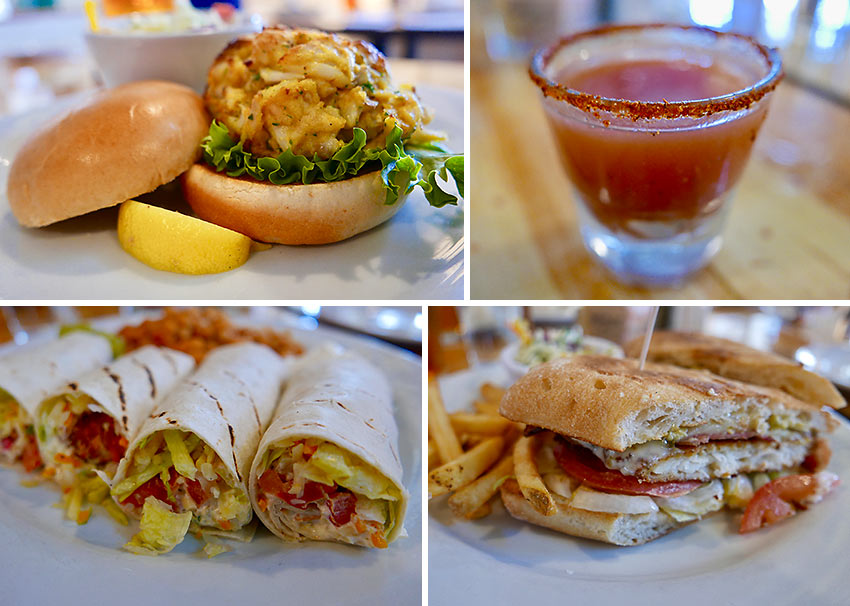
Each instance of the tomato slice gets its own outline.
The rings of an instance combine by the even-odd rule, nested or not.
[[[769,482],[758,489],[749,503],[744,513],[739,530],[740,534],[747,533],[775,523],[796,513],[792,503],[802,503],[803,499],[813,494],[816,489],[816,484],[813,476],[804,474],[784,477]]]
[[[633,476],[627,476],[617,470],[608,469],[603,462],[590,452],[581,447],[572,445],[560,439],[555,443],[554,452],[556,460],[566,473],[580,480],[589,486],[605,491],[631,495],[643,495],[663,497],[672,497],[684,495],[702,486],[705,482],[699,481],[653,482],[643,481]]]

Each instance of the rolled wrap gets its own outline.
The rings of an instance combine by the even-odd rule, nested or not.
[[[247,481],[251,459],[272,415],[286,373],[291,363],[266,346],[253,343],[239,343],[215,349],[208,355],[195,373],[176,387],[160,404],[146,421],[127,450],[127,455],[120,464],[112,484],[113,499],[129,514],[138,518],[141,514],[140,507],[122,502],[121,494],[116,492],[131,471],[139,472],[135,462],[137,452],[157,434],[169,430],[178,430],[194,435],[211,448],[223,466],[223,480],[247,501]],[[193,522],[198,525],[234,533],[250,521],[250,515],[215,525],[208,518],[202,519],[193,510]],[[185,507],[170,502],[171,508],[182,512]]]
[[[121,357],[112,363],[89,372],[67,385],[40,404],[36,418],[36,432],[46,469],[61,486],[73,484],[78,471],[96,469],[114,472],[128,445],[133,439],[158,402],[194,369],[194,358],[176,350],[151,346],[146,346]],[[85,420],[84,414],[72,414],[71,410],[76,406],[94,414],[88,417],[88,422],[95,422],[101,432],[96,435],[102,444],[109,443],[112,436],[121,436],[124,447],[117,459],[110,462],[90,463],[76,453],[71,438],[73,429],[87,430],[77,425]],[[102,427],[104,418],[97,413],[108,415],[112,420],[111,431]],[[92,427],[84,436],[92,439]],[[57,462],[57,458],[64,458],[64,462]]]
[[[28,467],[37,467],[31,456],[38,460],[38,456],[33,425],[38,405],[46,398],[68,383],[97,367],[110,361],[113,356],[110,342],[104,337],[88,332],[77,331],[47,343],[16,350],[0,359],[0,439],[3,445],[0,449],[0,461],[11,463],[21,457],[24,450],[28,447],[32,450]]]
[[[402,466],[398,452],[398,429],[393,415],[391,389],[382,372],[359,355],[322,348],[303,358],[295,368],[269,428],[262,438],[252,465],[249,487],[254,510],[267,528],[283,540],[328,540],[383,548],[403,532],[403,521],[409,496],[402,482]],[[355,516],[347,523],[340,526],[330,523],[333,490],[312,506],[306,516],[282,506],[282,501],[273,499],[260,485],[260,477],[270,468],[275,468],[274,454],[302,440],[312,449],[329,443],[344,452],[348,461],[370,468],[397,499],[387,501],[391,525],[380,538],[371,538],[369,531],[357,531]],[[360,515],[364,498],[353,489],[344,489],[343,494],[349,490],[357,496],[356,514]],[[315,515],[317,508],[325,520],[304,520]],[[330,455],[338,460],[340,455],[331,449]],[[304,506],[304,501],[294,501],[297,505]],[[361,520],[370,517],[364,511]],[[300,491],[302,498],[308,493]]]

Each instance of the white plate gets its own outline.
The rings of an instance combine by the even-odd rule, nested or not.
[[[420,308],[407,306],[385,307],[371,307],[335,306],[333,307],[322,307],[320,315],[321,320],[398,343],[421,344],[422,334],[421,326],[422,318]]]
[[[59,500],[58,490],[46,484],[32,489],[20,485],[26,474],[0,467],[0,576],[3,604],[112,604],[148,606],[155,604],[343,604],[347,605],[418,604],[421,598],[421,358],[379,341],[321,327],[312,331],[294,330],[296,338],[309,347],[331,340],[360,353],[384,370],[393,386],[405,483],[412,496],[404,527],[410,535],[391,544],[387,550],[376,550],[326,543],[287,545],[261,527],[253,541],[247,544],[232,543],[234,551],[209,560],[197,554],[201,544],[190,536],[172,553],[157,557],[135,556],[119,549],[135,531],[134,527],[122,528],[97,508],[89,523],[82,527],[63,519],[63,511],[51,506]],[[291,324],[289,317],[269,313],[264,325],[280,327]]]
[[[845,484],[823,502],[774,527],[748,535],[737,535],[735,515],[722,513],[639,547],[620,547],[574,538],[512,519],[499,503],[490,516],[473,522],[456,521],[441,497],[429,506],[429,597],[432,604],[466,603],[519,604],[545,603],[594,604],[678,604],[716,606],[720,604],[820,605],[847,604],[847,551],[850,546],[850,438],[850,425],[843,421],[832,437],[833,458],[829,469],[844,475]],[[449,411],[469,407],[482,381],[507,382],[506,370],[499,366],[489,366],[442,377],[441,391]]]
[[[202,276],[180,275],[154,270],[122,251],[116,236],[117,206],[40,229],[21,228],[9,209],[5,192],[9,168],[16,152],[28,137],[48,119],[70,108],[67,100],[45,110],[0,120],[0,299],[112,299],[118,296],[129,299],[355,299],[459,299],[463,297],[463,206],[433,209],[417,189],[394,218],[373,230],[337,244],[305,247],[280,246],[252,255],[246,264],[227,273]],[[433,128],[447,133],[452,150],[463,150],[463,94],[453,89],[422,85],[416,87],[425,104],[434,110]]]

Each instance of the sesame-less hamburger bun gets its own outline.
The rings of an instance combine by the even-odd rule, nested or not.
[[[339,181],[324,183],[280,185],[255,180],[249,177],[234,178],[203,164],[195,164],[182,178],[184,196],[195,212],[202,219],[244,234],[257,241],[292,245],[333,243],[346,239],[376,226],[392,217],[404,204],[406,197],[403,193],[393,205],[385,205],[386,193],[380,171],[374,171]]]
[[[169,82],[146,81],[131,83],[100,93],[87,104],[42,129],[21,148],[11,166],[7,190],[11,210],[22,226],[39,227],[115,205],[153,190],[187,170],[200,155],[200,141],[207,132],[210,120],[200,96],[187,87]]]

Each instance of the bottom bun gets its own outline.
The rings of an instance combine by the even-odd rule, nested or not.
[[[504,504],[512,517],[573,536],[595,540],[622,546],[640,545],[660,537],[683,525],[677,522],[663,512],[639,514],[624,514],[596,512],[574,508],[567,505],[558,505],[557,513],[547,516],[538,513],[523,496],[515,480],[508,480],[501,486],[501,496]]]
[[[276,185],[244,177],[234,178],[203,164],[196,164],[182,176],[184,196],[195,212],[202,219],[244,234],[258,241],[291,245],[332,243],[346,239],[377,226],[392,217],[404,204],[407,196],[401,196],[393,206],[384,204],[386,193],[380,171],[373,172],[331,183]]]

